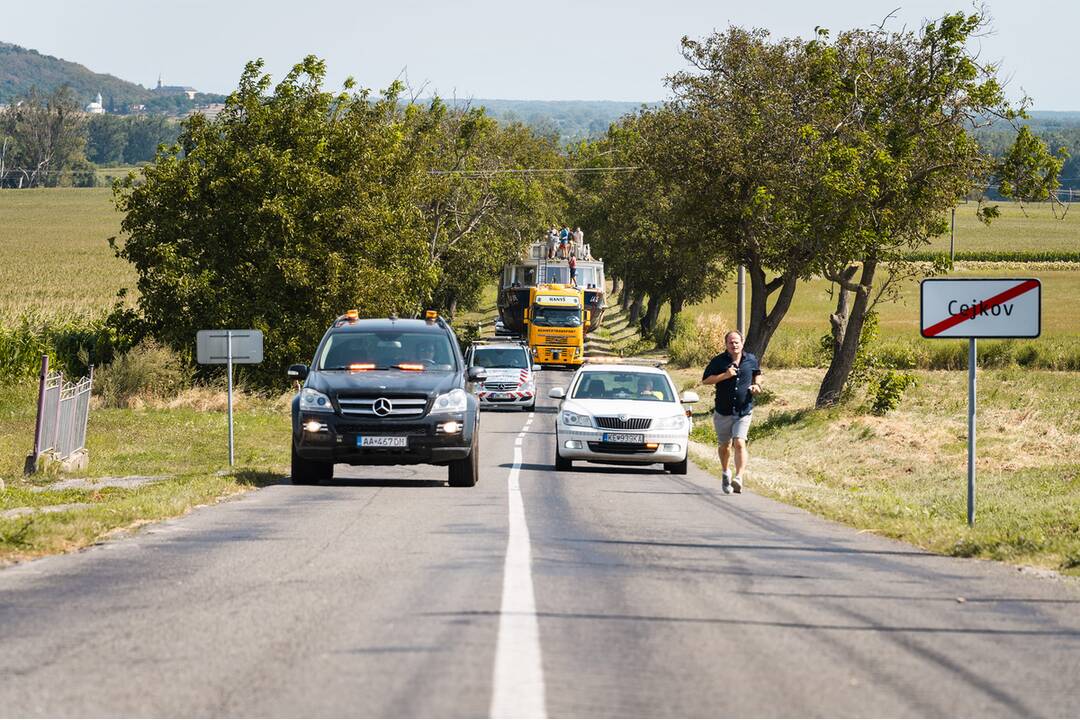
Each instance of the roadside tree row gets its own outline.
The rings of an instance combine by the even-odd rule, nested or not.
[[[621,282],[623,302],[632,308],[649,298],[642,328],[652,332],[660,304],[670,303],[672,322],[657,336],[665,343],[684,304],[715,294],[737,265],[747,267],[750,291],[747,349],[762,357],[804,280],[822,276],[834,282],[835,309],[829,318],[833,355],[818,394],[818,405],[837,403],[852,371],[864,325],[878,303],[890,299],[900,279],[935,271],[904,259],[947,229],[946,215],[961,199],[994,180],[1004,196],[1027,200],[1053,199],[1064,158],[1016,123],[1028,101],[1013,105],[1006,98],[995,66],[982,64],[967,44],[986,24],[982,15],[953,14],[927,24],[917,32],[891,32],[881,28],[832,34],[820,28],[813,39],[772,39],[766,31],[732,28],[699,41],[683,38],[681,51],[690,68],[667,78],[673,98],[659,107],[644,109],[613,126],[605,138],[578,148],[573,157],[580,166],[634,167],[638,170],[581,176],[578,214],[593,224],[594,243]],[[1002,158],[994,158],[974,141],[973,130],[996,123],[1014,127],[1014,145]],[[989,223],[997,208],[982,204],[979,216]]]

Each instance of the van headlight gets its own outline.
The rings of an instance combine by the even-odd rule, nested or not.
[[[592,427],[593,424],[591,416],[575,413],[571,411],[565,410],[561,412],[561,418],[564,425],[571,426],[579,426]]]
[[[299,409],[303,412],[333,412],[333,407],[327,395],[311,388],[302,388],[300,395]]]
[[[654,421],[653,428],[659,430],[679,430],[685,428],[687,420],[684,412],[680,414],[658,419]]]
[[[467,394],[462,388],[457,388],[447,393],[437,396],[432,406],[431,414],[435,414],[459,412],[465,412],[467,409]]]

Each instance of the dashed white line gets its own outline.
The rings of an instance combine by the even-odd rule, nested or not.
[[[505,563],[499,627],[495,658],[492,700],[490,714],[492,718],[546,718],[545,692],[534,590],[531,574],[531,548],[519,481],[522,451],[515,447],[513,466],[508,476],[508,519],[509,533]]]

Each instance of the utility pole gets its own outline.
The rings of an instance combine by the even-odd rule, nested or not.
[[[744,325],[745,309],[745,267],[740,265],[738,269],[737,292],[737,330],[741,334],[745,340],[745,329]]]
[[[956,209],[954,206],[951,213],[951,221],[950,244],[950,263],[954,262],[955,258],[955,215]]]

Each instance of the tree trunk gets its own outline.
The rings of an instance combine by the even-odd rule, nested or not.
[[[758,357],[759,361],[763,359],[772,336],[790,308],[798,279],[797,275],[793,270],[767,283],[765,279],[765,271],[758,263],[747,266],[751,284],[750,321],[744,345],[746,350]],[[780,290],[771,310],[767,310],[769,297],[775,290]]]
[[[451,293],[448,305],[448,313],[450,321],[452,322],[455,316],[458,302],[458,298],[456,293]]]
[[[862,330],[870,300],[870,291],[872,287],[877,261],[872,259],[864,262],[859,282],[860,288],[855,292],[850,314],[842,331],[842,339],[839,345],[839,351],[834,353],[832,360],[819,389],[816,404],[819,408],[835,405],[840,399],[855,361]],[[834,325],[834,340],[837,331]]]
[[[647,310],[641,322],[642,335],[650,335],[655,329],[658,316],[660,309],[664,303],[664,299],[660,297],[650,295]]]
[[[841,280],[838,284],[838,292],[836,312],[829,316],[832,339],[831,357],[834,357],[841,352],[848,320],[851,291],[845,289],[845,285],[850,283],[859,266],[851,265],[841,273]]]
[[[611,289],[610,297],[614,299],[618,294],[622,286],[621,278],[617,276],[613,276],[612,281],[612,291]]]
[[[670,305],[670,316],[660,340],[660,346],[667,348],[673,337],[677,320],[683,308],[684,300],[680,297],[671,298]]]
[[[641,306],[644,300],[644,292],[640,291],[635,291],[633,295],[629,308],[629,312],[628,325],[632,327],[636,327],[640,316]]]

